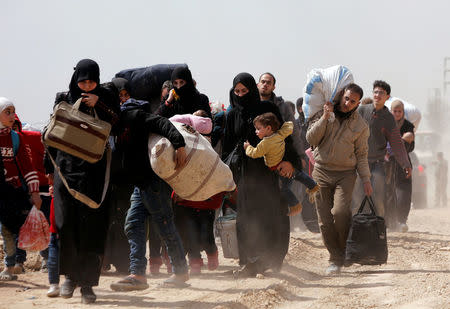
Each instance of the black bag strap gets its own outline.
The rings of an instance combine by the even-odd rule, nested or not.
[[[357,213],[362,213],[364,209],[366,204],[368,204],[371,211],[371,214],[376,216],[375,206],[373,200],[371,196],[365,196],[363,200]]]

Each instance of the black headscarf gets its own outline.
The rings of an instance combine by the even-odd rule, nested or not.
[[[181,79],[187,82],[186,83],[186,84],[179,88],[174,87],[176,94],[182,99],[191,97],[195,96],[198,92],[195,87],[192,76],[191,72],[188,67],[182,66],[178,66],[180,67],[175,68],[173,72],[172,71],[171,80],[173,84],[176,79]]]
[[[125,90],[129,93],[130,93],[128,80],[124,78],[119,77],[117,78],[113,78],[111,81],[117,89],[119,92],[123,90]]]
[[[74,73],[73,73],[69,87],[69,91],[72,99],[74,101],[81,97],[82,90],[78,86],[78,82],[85,80],[91,80],[97,82],[97,87],[89,93],[95,93],[100,83],[100,72],[98,64],[94,61],[90,59],[84,59],[79,61],[74,69]]]
[[[235,108],[239,109],[246,116],[250,116],[252,110],[255,110],[257,106],[260,102],[260,98],[258,89],[255,80],[251,74],[247,73],[239,73],[233,80],[233,86],[230,92],[230,104]],[[242,97],[237,96],[234,92],[235,86],[240,83],[242,84],[250,91]]]

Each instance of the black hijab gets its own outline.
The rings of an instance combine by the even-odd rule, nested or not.
[[[126,90],[129,94],[130,92],[128,80],[124,78],[119,77],[117,78],[113,78],[111,81],[117,89],[119,92],[123,90]]]
[[[256,110],[258,105],[260,102],[260,98],[258,89],[255,80],[251,74],[247,73],[239,73],[233,80],[233,86],[230,91],[230,104],[235,108],[241,111],[246,118],[252,114],[252,111]],[[234,92],[235,86],[240,83],[242,84],[250,91],[242,97],[237,96]]]
[[[84,59],[79,61],[74,69],[74,73],[73,73],[69,87],[69,91],[72,99],[74,101],[81,97],[82,90],[78,86],[78,82],[85,80],[91,80],[97,82],[97,87],[89,93],[96,94],[100,84],[100,72],[98,64],[94,61],[90,59]]]
[[[192,76],[191,72],[188,67],[184,66],[180,66],[176,68],[175,68],[173,72],[172,71],[171,80],[173,84],[176,79],[181,79],[187,82],[186,83],[186,84],[179,88],[174,87],[176,93],[180,98],[181,100],[195,96],[198,92],[195,87]]]

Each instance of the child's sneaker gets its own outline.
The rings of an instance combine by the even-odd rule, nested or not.
[[[215,252],[211,254],[207,254],[208,263],[207,261],[208,266],[208,270],[212,271],[213,270],[217,269],[219,265],[218,255],[218,251],[215,251]]]
[[[194,259],[189,259],[190,271],[190,275],[197,275],[201,274],[201,267],[203,266],[203,262],[202,258],[192,258]]]
[[[50,297],[58,297],[60,294],[59,284],[50,284],[50,286],[47,292],[47,296]]]
[[[298,214],[301,213],[302,209],[303,208],[301,203],[300,202],[294,206],[290,207],[289,208],[288,216],[293,216]]]
[[[316,186],[314,188],[310,189],[306,189],[306,193],[308,193],[309,197],[309,201],[312,203],[316,202],[315,201],[315,193],[319,191],[320,187],[317,183]]]

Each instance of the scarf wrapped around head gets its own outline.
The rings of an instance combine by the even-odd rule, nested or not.
[[[197,94],[197,90],[194,84],[194,83],[191,72],[187,66],[179,66],[174,69],[171,76],[171,81],[173,84],[175,80],[180,79],[185,80],[186,84],[179,88],[174,88],[176,94],[182,99],[189,98],[194,96]]]
[[[13,108],[14,106],[14,105],[12,101],[4,97],[0,97],[0,113],[1,113],[7,108],[12,106]],[[0,121],[0,128],[5,128],[5,127]]]
[[[254,110],[257,104],[261,103],[258,89],[255,80],[251,74],[247,73],[239,73],[233,80],[233,86],[230,91],[230,103],[234,108],[238,108],[245,116],[251,115],[251,111]],[[234,93],[235,86],[240,83],[245,86],[249,91],[248,93],[240,97]]]
[[[405,119],[404,105],[402,101],[398,100],[396,100],[391,103],[391,112],[396,108],[400,107],[402,111],[402,117],[399,121],[395,120],[397,127],[400,128],[403,126]]]
[[[81,97],[82,90],[78,86],[78,82],[86,80],[91,80],[97,83],[97,88],[96,88],[90,92],[96,94],[96,90],[97,90],[100,83],[100,70],[98,64],[94,61],[90,59],[84,59],[79,61],[74,69],[74,73],[73,73],[69,87],[69,91],[71,95],[72,100],[75,101]]]

